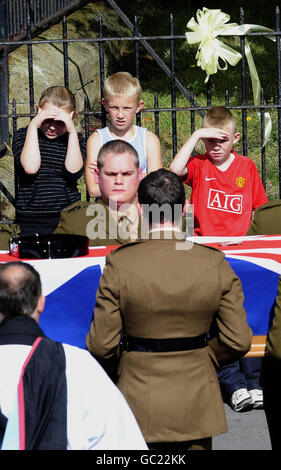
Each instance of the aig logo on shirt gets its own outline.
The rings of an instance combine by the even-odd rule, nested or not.
[[[222,191],[210,188],[209,190],[207,208],[211,209],[228,212],[238,214],[242,214],[242,207],[243,195],[229,195]]]

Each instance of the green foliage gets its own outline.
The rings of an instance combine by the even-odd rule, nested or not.
[[[174,27],[174,34],[183,36],[186,31],[186,23],[191,17],[196,15],[197,8],[219,8],[230,15],[230,22],[240,23],[240,4],[225,2],[210,2],[202,4],[194,1],[182,2],[175,0],[172,5],[168,2],[142,2],[134,1],[135,9],[139,8],[138,14],[141,18],[140,32],[144,35],[169,34],[169,13],[173,13]],[[261,176],[262,174],[262,158],[265,162],[266,188],[269,199],[279,198],[279,173],[278,122],[277,113],[273,108],[270,112],[272,120],[272,132],[270,141],[262,151],[260,121],[255,111],[247,111],[247,155],[255,161]],[[204,82],[206,75],[196,64],[195,57],[198,45],[188,45],[183,37],[174,40],[175,56],[175,75],[189,93],[193,93],[197,105],[207,107],[207,88]],[[172,111],[161,112],[159,116],[159,135],[161,142],[164,166],[168,168],[174,154],[191,134],[191,113],[188,108],[192,105],[180,92],[176,92],[176,106],[185,110],[176,112],[176,133],[177,137],[176,148],[172,147]],[[265,37],[250,37],[249,41],[252,52],[265,97],[265,104],[278,103],[277,61],[276,44]],[[146,109],[154,108],[154,95],[158,93],[158,106],[165,109],[171,107],[171,81],[154,61],[147,62],[143,61],[141,65],[140,74]],[[212,92],[212,98],[211,105],[226,105],[226,92],[231,106],[240,106],[242,101],[241,60],[236,67],[229,66],[226,71],[220,71],[210,79],[210,85]],[[256,1],[253,9],[253,1],[242,1],[244,9],[244,22],[263,25],[275,30],[275,5],[268,4],[266,10],[262,1]],[[156,40],[150,43],[167,66],[171,68],[171,57],[170,44],[168,40]],[[142,113],[142,124],[155,132],[155,125],[153,113]],[[246,78],[246,94],[247,104],[253,104],[252,90],[250,76],[247,67]],[[240,38],[220,38],[235,50],[240,51]],[[237,122],[238,128],[242,136],[242,110],[232,110]],[[196,129],[201,126],[202,119],[196,111],[193,115]],[[243,153],[242,137],[236,149],[238,153]],[[198,151],[205,151],[201,145]]]
[[[279,198],[279,159],[278,136],[278,118],[277,111],[271,111],[272,127],[272,131],[270,140],[263,151],[261,141],[261,130],[260,119],[255,111],[251,110],[247,112],[246,124],[247,130],[247,154],[255,163],[261,176],[262,176],[262,160],[264,157],[265,163],[266,187],[267,195],[270,200]],[[163,111],[159,113],[159,136],[161,143],[163,164],[168,169],[174,155],[192,133],[191,120],[192,113],[194,118],[194,128],[199,128],[202,124],[202,119],[197,112],[193,112],[188,109],[190,105],[187,100],[178,92],[176,100],[176,104],[178,108],[185,108],[176,112],[176,126],[177,144],[174,150],[172,146],[172,111]],[[240,109],[231,109],[237,124],[237,129],[241,134],[240,141],[236,145],[235,149],[238,153],[243,154],[242,128],[242,117]],[[154,112],[142,112],[142,125],[155,133],[155,123]],[[171,98],[169,92],[165,93],[161,92],[158,96],[158,104],[159,108],[166,109],[171,106]],[[149,90],[144,90],[143,94],[143,98],[145,102],[145,109],[152,109],[154,106],[154,93]],[[199,106],[206,106],[206,96],[202,92],[196,99]],[[219,94],[212,102],[213,106],[225,104]],[[197,153],[204,153],[204,147],[201,142],[196,149]]]
[[[268,1],[265,9],[263,0],[245,0],[231,3],[225,0],[203,2],[188,0],[159,1],[153,0],[136,0],[132,3],[125,0],[118,0],[118,5],[126,14],[132,22],[138,17],[139,32],[144,36],[170,35],[170,13],[173,17],[174,34],[181,37],[174,40],[175,62],[175,75],[189,93],[193,94],[196,104],[204,108],[207,106],[207,88],[204,82],[206,75],[196,64],[195,58],[198,45],[188,45],[184,37],[187,22],[196,15],[197,9],[208,8],[219,8],[230,15],[230,22],[240,23],[241,13],[240,7],[243,6],[244,22],[263,25],[275,30],[275,13],[276,5]],[[256,112],[248,110],[247,115],[247,154],[256,164],[262,176],[262,159],[265,159],[266,188],[269,199],[279,198],[279,169],[278,120],[277,111],[270,110],[272,121],[272,132],[270,141],[262,151],[260,121]],[[175,106],[183,109],[176,113],[174,124],[176,128],[176,142],[173,148],[172,135],[173,123],[171,111],[159,112],[159,136],[161,143],[163,163],[167,169],[174,155],[190,135],[193,129],[201,126],[202,118],[199,113],[190,111],[191,101],[177,90]],[[143,90],[143,97],[147,111],[154,108],[155,93],[158,97],[158,108],[168,109],[172,106],[171,97],[171,80],[148,54],[144,47],[140,46],[140,79]],[[265,104],[278,103],[276,44],[265,37],[250,37],[249,42],[265,96]],[[212,93],[211,105],[225,105],[227,93],[230,107],[240,106],[242,102],[241,61],[234,67],[229,66],[227,71],[220,71],[209,80]],[[109,74],[120,70],[125,70],[135,74],[135,42],[129,42],[122,60],[115,64],[109,64]],[[169,40],[158,39],[148,41],[167,66],[171,69],[171,53]],[[143,111],[141,115],[141,124],[155,133],[155,113]],[[246,101],[250,106],[253,102],[250,76],[247,68],[246,93]],[[222,38],[222,41],[240,52],[240,38]],[[238,128],[242,136],[242,111],[232,109]],[[236,147],[237,153],[243,153],[242,137]],[[204,152],[203,144],[195,151]]]

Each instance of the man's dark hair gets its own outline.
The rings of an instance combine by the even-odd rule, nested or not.
[[[36,270],[29,264],[22,262],[10,262],[0,266],[0,312],[5,318],[18,316],[21,315],[32,315],[35,310],[42,291],[40,277]]]
[[[153,223],[153,212],[152,207],[153,205],[163,209],[160,214],[160,221],[162,224],[165,220],[167,221],[174,222],[181,217],[186,198],[183,184],[179,176],[169,170],[163,169],[158,170],[150,173],[140,182],[138,190],[138,201],[144,208],[144,212],[150,208],[149,213],[149,224]],[[170,210],[165,210],[166,207]]]
[[[97,158],[97,168],[100,169],[103,167],[104,163],[104,159],[109,153],[113,153],[117,155],[120,154],[126,153],[132,154],[136,168],[139,168],[139,159],[138,154],[135,148],[129,143],[123,140],[119,139],[114,139],[104,144],[99,151]]]

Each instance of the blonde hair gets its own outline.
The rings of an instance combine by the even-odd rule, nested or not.
[[[128,72],[117,72],[111,76],[106,80],[104,85],[103,96],[106,101],[111,97],[123,95],[131,96],[135,96],[138,103],[141,97],[141,87],[138,79],[134,77]]]
[[[232,114],[226,107],[222,106],[218,106],[212,108],[208,110],[204,118],[202,127],[215,127],[223,129],[232,125],[235,134],[236,130],[236,125],[235,120]]]
[[[60,86],[53,86],[46,89],[42,94],[39,101],[38,105],[41,109],[46,103],[50,103],[58,107],[69,107],[76,115],[76,100],[74,94],[68,89],[64,87]]]

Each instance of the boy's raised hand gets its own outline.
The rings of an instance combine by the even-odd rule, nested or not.
[[[53,119],[57,121],[63,121],[66,127],[66,131],[69,133],[76,129],[75,128],[73,120],[74,111],[73,111],[69,113],[65,111],[61,108],[57,108],[57,112],[55,114]]]
[[[206,127],[202,127],[204,128],[201,128],[196,131],[198,139],[216,139],[223,140],[229,136],[229,134],[226,130],[218,128]]]
[[[94,175],[95,173],[96,168],[97,170],[97,162],[95,161],[91,161],[93,162],[90,162],[88,166],[90,170],[90,172]]]
[[[66,130],[69,133],[75,129],[73,121],[73,117],[74,113],[73,111],[69,113],[60,108],[56,106],[48,105],[45,109],[45,107],[42,108],[38,107],[38,111],[36,115],[31,122],[35,127],[40,128],[44,121],[48,120],[61,121],[65,124]]]
[[[218,128],[204,127],[194,131],[190,137],[176,154],[170,166],[170,170],[174,172],[180,176],[185,176],[188,172],[187,168],[187,164],[191,156],[194,149],[200,140],[209,139],[219,140],[223,141],[229,139],[229,133],[225,130]]]
[[[43,122],[48,119],[54,119],[53,114],[52,116],[49,110],[50,109],[45,109],[38,107],[38,109],[37,113],[33,119],[32,119],[30,124],[33,124],[36,128],[40,128]]]

